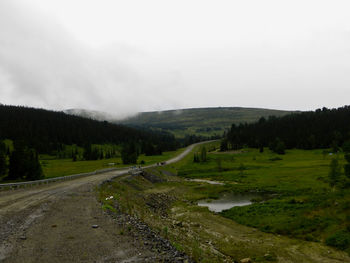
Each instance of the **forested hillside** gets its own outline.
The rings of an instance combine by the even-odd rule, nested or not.
[[[0,140],[9,139],[16,141],[23,141],[27,146],[35,149],[40,153],[49,153],[59,148],[61,144],[83,146],[87,144],[122,144],[131,142],[136,143],[142,148],[147,148],[149,145],[156,146],[162,151],[169,150],[174,150],[178,145],[173,135],[163,132],[153,132],[145,130],[140,130],[120,125],[69,115],[62,112],[57,112],[41,109],[13,106],[0,105]]]
[[[350,105],[335,109],[329,109],[325,108],[314,111],[290,114],[282,117],[277,117],[261,118],[258,122],[250,124],[243,124],[237,125],[233,124],[230,130],[227,134],[226,139],[223,143],[228,143],[228,147],[235,149],[241,148],[245,145],[251,147],[271,146],[277,143],[282,143],[287,148],[313,149],[320,148],[336,147],[341,146],[344,142],[350,138]]]

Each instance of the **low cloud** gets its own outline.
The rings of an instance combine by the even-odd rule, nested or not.
[[[117,116],[123,116],[135,113],[150,105],[157,107],[158,102],[163,93],[160,86],[162,81],[153,84],[128,62],[134,56],[138,56],[142,59],[143,54],[126,46],[115,45],[101,50],[96,50],[86,47],[61,27],[49,18],[38,12],[22,2],[5,0],[0,2],[0,102],[5,104],[26,105],[61,110],[69,108],[81,108],[98,110],[110,112]],[[154,97],[154,92],[160,96]],[[162,82],[165,86],[170,84]]]
[[[98,2],[74,1],[73,20],[60,20],[39,8],[43,1],[37,0],[35,5],[24,0],[0,0],[0,102],[4,104],[25,105],[59,110],[78,108],[103,111],[121,117],[141,111],[155,111],[193,107],[238,106],[307,110],[323,107],[338,107],[348,103],[350,77],[348,73],[350,69],[350,20],[346,11],[349,3],[342,0],[338,7],[327,1],[311,1],[306,5],[302,0],[287,4],[280,1],[252,1],[255,3],[225,1],[222,6],[212,1],[202,1],[200,12],[197,4],[182,1],[171,4],[163,1],[137,2],[145,9],[138,13],[132,2],[111,2],[114,6],[109,13],[104,8],[100,18],[107,12],[109,16],[102,24],[97,18],[79,14],[86,6],[90,11],[102,7]],[[76,15],[84,32],[90,32],[87,27],[91,27],[91,39],[99,40],[99,35],[104,45],[89,45],[85,38],[77,38],[79,30],[69,30],[69,21],[74,21]],[[50,1],[57,5],[70,10],[70,1]],[[101,36],[96,30],[108,27]],[[101,38],[113,35],[113,41]],[[315,5],[319,6],[316,13]],[[161,7],[161,12],[155,7]]]

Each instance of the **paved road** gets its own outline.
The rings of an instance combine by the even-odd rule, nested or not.
[[[31,188],[0,192],[0,261],[9,262],[140,262],[151,261],[157,256],[130,237],[120,235],[118,231],[121,231],[113,220],[103,214],[95,196],[94,187],[104,181],[127,173],[128,169],[114,171],[85,177],[69,181],[63,181],[47,185],[43,185]],[[166,162],[168,164],[178,161],[187,155],[196,145],[191,145],[180,155]],[[96,223],[100,226],[97,230],[90,227]]]

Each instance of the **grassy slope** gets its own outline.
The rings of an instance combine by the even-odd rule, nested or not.
[[[287,111],[251,108],[227,107],[223,107],[219,108],[200,108],[177,110],[173,110],[157,112],[145,112],[131,118],[121,121],[122,124],[143,126],[151,128],[157,128],[167,130],[174,133],[177,137],[182,137],[187,134],[206,135],[215,135],[213,134],[221,135],[225,129],[229,128],[233,123],[238,124],[242,122],[253,122],[257,120],[262,116],[267,117],[271,115],[279,116],[291,113]]]
[[[261,155],[256,150],[248,149],[243,153],[224,154],[212,153],[208,155],[209,161],[203,164],[193,164],[191,154],[179,162],[166,167],[166,171],[176,172],[183,177],[202,178],[225,181],[226,185],[213,185],[185,181],[175,176],[165,176],[164,167],[152,172],[164,177],[169,181],[153,184],[141,177],[120,179],[111,185],[107,185],[100,190],[101,200],[105,197],[113,194],[120,204],[123,211],[136,215],[170,240],[179,249],[184,250],[199,262],[222,262],[226,260],[240,260],[246,257],[252,258],[254,262],[350,262],[350,258],[345,254],[321,244],[326,237],[344,228],[349,221],[346,217],[349,211],[346,207],[349,203],[349,192],[344,193],[340,198],[339,192],[331,190],[326,181],[330,156],[323,155],[321,151],[290,151],[279,161],[270,161],[276,156],[267,151]],[[204,198],[216,198],[224,191],[247,191],[258,190],[276,193],[269,201],[231,210],[223,216],[211,213],[205,208],[196,206],[196,200]],[[173,203],[166,201],[170,205],[167,218],[147,206],[147,200],[155,194],[168,196],[177,200]],[[264,233],[252,228],[237,224],[234,220],[260,229],[266,232],[279,233],[283,235]],[[311,242],[302,240],[319,240],[322,242]],[[261,226],[271,225],[269,229]],[[298,238],[289,238],[285,235]]]
[[[245,225],[256,227],[263,231],[287,235],[308,240],[324,242],[328,238],[337,233],[349,232],[350,223],[350,190],[342,190],[331,188],[328,183],[329,164],[332,157],[328,155],[324,155],[321,150],[308,151],[298,150],[289,150],[285,156],[278,156],[283,160],[272,161],[277,156],[266,150],[262,155],[256,149],[247,149],[241,154],[211,154],[208,162],[203,164],[194,164],[188,163],[179,170],[179,175],[194,178],[207,178],[229,182],[235,182],[231,186],[232,191],[238,192],[247,191],[256,191],[274,193],[276,197],[266,202],[253,204],[252,206],[238,207],[225,211],[223,215]],[[341,163],[343,162],[343,157],[339,156]],[[350,243],[347,247],[350,253]],[[347,237],[350,241],[350,232]]]

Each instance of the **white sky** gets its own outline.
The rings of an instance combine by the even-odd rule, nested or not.
[[[350,1],[326,1],[318,0],[288,1],[278,0],[206,1],[130,0],[126,1],[104,0],[0,0],[0,102],[7,104],[21,104],[55,109],[82,108],[101,110],[120,115],[141,111],[194,107],[219,106],[239,106],[307,110],[322,107],[337,107],[349,104],[350,92]]]

